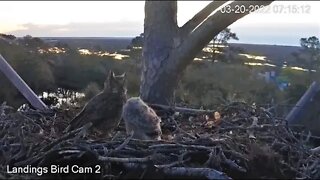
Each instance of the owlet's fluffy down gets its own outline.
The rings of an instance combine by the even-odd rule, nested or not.
[[[129,99],[128,99],[123,108],[122,117],[125,123],[126,129],[126,131],[128,135],[132,133],[133,133],[133,138],[137,139],[146,140],[161,140],[161,137],[162,133],[160,124],[161,120],[159,116],[155,113],[155,111],[151,108],[143,101],[138,97],[133,97]]]

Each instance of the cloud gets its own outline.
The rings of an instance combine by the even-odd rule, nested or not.
[[[117,22],[93,23],[71,23],[63,25],[53,25],[25,24],[20,25],[21,29],[9,32],[9,33],[20,37],[28,34],[37,37],[131,37],[139,35],[143,30],[143,22],[133,21],[121,21]],[[237,34],[240,40],[235,42],[243,43],[262,44],[294,45],[299,46],[299,39],[303,37],[309,37],[314,35],[319,36],[320,28],[319,24],[305,23],[273,23],[257,22],[255,23],[251,23],[232,25],[230,26],[231,30]]]
[[[71,23],[63,25],[42,25],[29,23],[27,24],[22,24],[23,29],[12,31],[8,33],[18,36],[24,36],[28,34],[37,37],[59,37],[63,36],[68,37],[99,37],[122,36],[135,36],[140,34],[143,30],[143,24],[139,22],[132,22],[134,21],[127,22],[123,21],[121,22],[117,22],[95,23]]]
[[[320,24],[304,23],[249,23],[244,25],[238,26],[230,26],[231,30],[237,34],[239,38],[239,42],[248,43],[268,44],[291,45],[300,45],[299,43],[300,38],[314,36],[319,36],[320,32]]]

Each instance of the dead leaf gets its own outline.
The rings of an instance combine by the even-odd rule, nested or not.
[[[216,111],[214,114],[215,122],[214,120],[215,124],[215,125],[219,125],[221,122],[221,117],[220,113]]]
[[[215,122],[213,121],[207,121],[205,125],[206,128],[212,128],[215,124]]]
[[[253,133],[252,131],[250,132],[249,133],[249,139],[256,139],[256,138]]]
[[[254,119],[253,120],[251,127],[257,127],[258,125],[258,118],[254,116],[250,118]]]

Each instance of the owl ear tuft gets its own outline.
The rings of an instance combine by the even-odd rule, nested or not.
[[[119,77],[126,79],[127,76],[126,73],[124,73],[118,76]]]
[[[105,89],[109,89],[112,85],[112,81],[114,80],[115,76],[113,71],[111,69],[108,73],[104,83],[104,87]]]
[[[113,77],[115,77],[115,75],[113,71],[111,69],[108,74],[108,78]]]
[[[110,69],[108,76],[108,78],[107,78],[109,81],[110,83],[114,78],[115,80],[115,73],[111,70]]]

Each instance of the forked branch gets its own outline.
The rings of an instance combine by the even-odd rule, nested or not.
[[[189,35],[183,42],[179,48],[175,49],[172,53],[172,61],[174,61],[178,72],[182,71],[194,58],[202,49],[205,45],[209,43],[211,39],[217,35],[223,30],[238,20],[250,13],[247,11],[243,13],[237,13],[233,11],[229,13],[225,13],[218,11],[209,17]],[[227,5],[232,9],[236,9],[237,6],[246,7],[246,9],[250,9],[249,6],[256,5],[261,7],[266,6],[273,2],[273,1],[235,1]]]
[[[183,37],[184,37],[190,33],[199,25],[214,11],[220,7],[220,6],[229,1],[217,1],[215,0],[210,3],[200,11],[191,19],[187,22],[180,28],[183,35]]]

